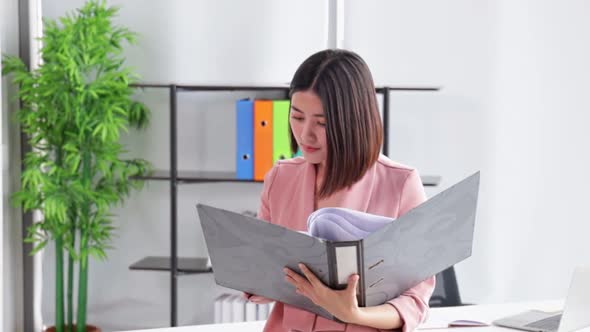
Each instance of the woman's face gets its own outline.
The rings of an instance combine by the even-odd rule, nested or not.
[[[309,163],[317,164],[325,162],[327,155],[326,130],[325,132],[326,121],[321,100],[314,92],[308,90],[296,92],[292,95],[291,101],[290,118],[290,124],[293,134],[304,157]]]

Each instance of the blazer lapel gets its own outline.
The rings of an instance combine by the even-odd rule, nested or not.
[[[298,218],[301,224],[298,224],[298,230],[303,231],[307,231],[307,220],[309,216],[314,210],[315,196],[315,192],[316,172],[314,164],[306,162],[301,179],[302,183],[302,189],[298,196],[299,196],[299,203],[301,208],[299,210],[301,214]],[[296,211],[299,209],[294,209],[292,210]],[[292,202],[296,204],[298,202]]]

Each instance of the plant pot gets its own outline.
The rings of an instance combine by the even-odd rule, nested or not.
[[[86,332],[101,332],[100,328],[97,327],[92,325],[86,325]],[[55,326],[52,326],[48,328],[43,332],[56,332],[56,330]],[[76,330],[76,325],[74,325],[74,327],[73,331],[68,329],[68,327],[65,328],[65,332],[75,332]]]

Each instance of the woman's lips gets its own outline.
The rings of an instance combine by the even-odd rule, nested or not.
[[[301,146],[304,151],[309,152],[314,152],[319,150],[319,148],[315,148],[310,146],[304,145]]]

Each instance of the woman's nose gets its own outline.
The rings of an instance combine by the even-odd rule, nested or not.
[[[313,129],[310,123],[306,123],[303,127],[302,136],[306,142],[309,142],[315,140],[315,134],[313,131]]]

